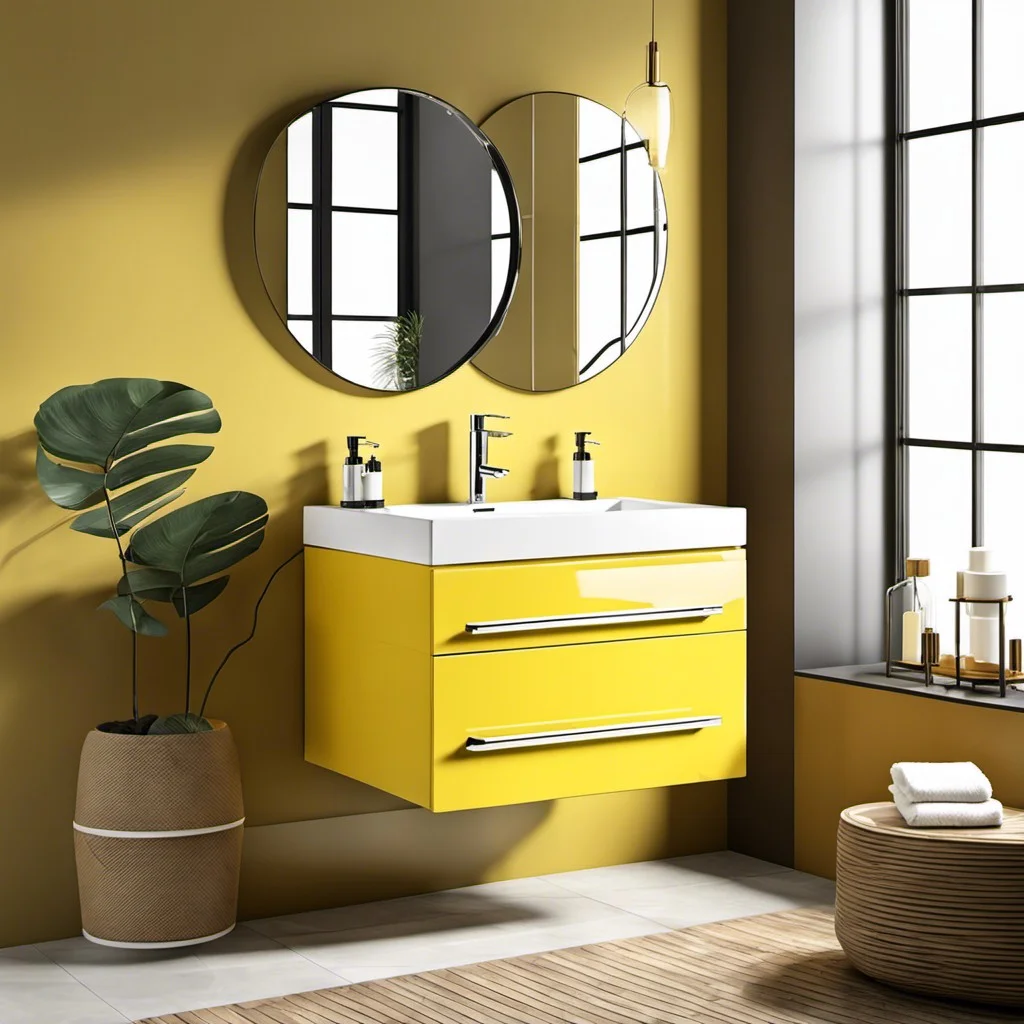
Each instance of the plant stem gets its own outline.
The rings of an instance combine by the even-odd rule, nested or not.
[[[191,622],[188,607],[187,586],[183,586],[182,591],[182,597],[183,613],[185,622],[186,644],[186,667],[185,690],[185,715],[188,716],[190,707],[191,665]]]
[[[139,717],[138,692],[138,638],[136,617],[133,602],[130,607],[132,625],[132,693],[133,719],[137,721]],[[124,551],[113,515],[111,502],[109,493],[104,485],[104,499],[110,525],[118,550],[122,573],[122,579],[127,579],[127,564]],[[134,599],[129,587],[129,595]]]
[[[271,585],[278,574],[291,562],[303,554],[302,548],[291,555],[275,569],[267,581],[255,605],[251,629],[247,637],[230,648],[215,671],[207,687],[199,712],[201,718],[204,714],[206,705],[216,679],[231,657],[236,651],[253,639],[257,629],[260,607]]]

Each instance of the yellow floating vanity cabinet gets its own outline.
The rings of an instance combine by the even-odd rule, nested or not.
[[[746,717],[745,549],[739,547],[648,554],[459,565],[428,565],[308,545],[305,556],[306,681],[305,756],[310,761],[438,812],[737,777],[745,773]]]

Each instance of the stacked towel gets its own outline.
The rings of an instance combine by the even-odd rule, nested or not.
[[[968,828],[996,826],[1001,825],[1003,818],[1002,804],[997,799],[989,799],[981,802],[965,803],[934,801],[911,802],[904,792],[892,784],[888,789],[893,795],[894,803],[908,825],[914,827],[961,827]]]
[[[907,824],[913,827],[988,827],[1001,825],[1003,818],[1002,804],[992,797],[992,788],[988,779],[975,764],[968,762],[934,763],[900,762],[891,767],[892,784],[889,788],[897,808]]]
[[[980,769],[972,762],[927,763],[914,762],[898,762],[891,767],[892,782],[913,802],[933,802],[976,803],[989,800],[993,795],[991,783]]]

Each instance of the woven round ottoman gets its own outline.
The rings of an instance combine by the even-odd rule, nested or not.
[[[917,829],[906,826],[893,803],[872,803],[844,809],[838,828],[835,927],[838,940],[852,964],[866,975],[911,992],[991,1004],[1024,1006],[1024,811],[1006,808],[1002,827],[981,829]]]

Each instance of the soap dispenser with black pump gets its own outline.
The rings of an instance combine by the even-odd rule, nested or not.
[[[383,476],[382,465],[374,453],[372,454],[366,464],[362,479],[363,483],[363,507],[369,509],[378,509],[384,507],[383,488]]]
[[[576,450],[573,455],[573,475],[574,479],[573,500],[595,500],[598,496],[595,483],[595,475],[594,462],[591,455],[586,449],[586,445],[599,445],[599,442],[588,440],[590,432],[584,431],[576,431],[575,436]]]
[[[367,507],[364,495],[364,480],[365,466],[358,450],[361,445],[374,448],[380,447],[377,443],[368,440],[363,436],[357,436],[349,435],[347,439],[348,454],[343,467],[343,490],[341,508],[359,509]]]

